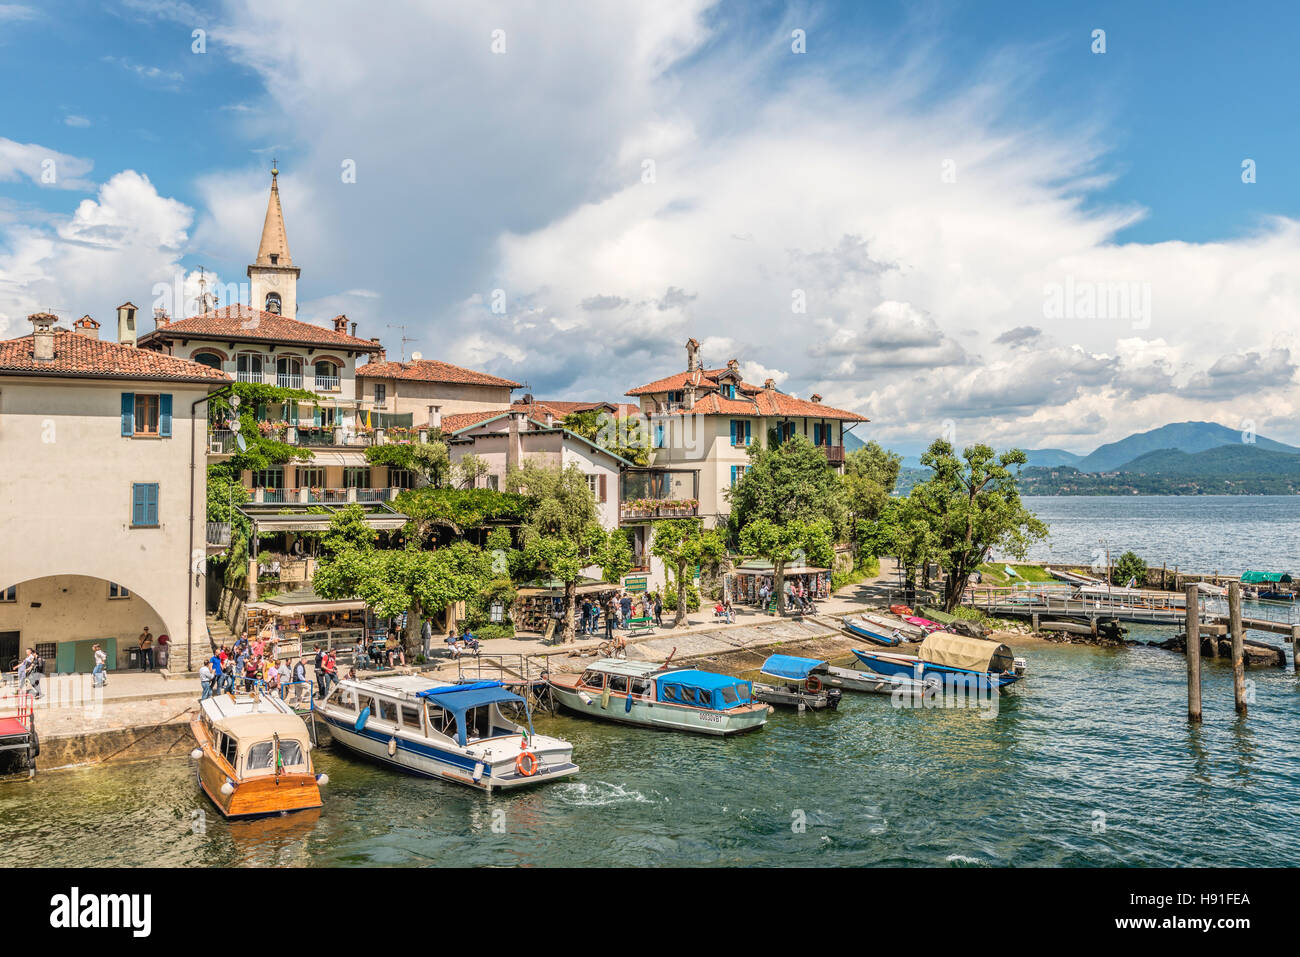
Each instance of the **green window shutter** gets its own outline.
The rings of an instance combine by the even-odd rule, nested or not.
[[[749,420],[744,421],[744,444],[747,446],[751,444],[751,424]]]
[[[159,398],[159,437],[171,437],[172,433],[173,403],[173,396],[169,394],[161,394]]]
[[[135,397],[134,393],[121,393],[121,436],[129,437],[134,435],[134,419]]]

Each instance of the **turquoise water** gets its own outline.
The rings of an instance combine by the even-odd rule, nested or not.
[[[581,774],[568,781],[512,795],[489,797],[455,786],[403,776],[328,749],[318,752],[318,765],[331,775],[322,812],[232,824],[221,819],[198,791],[188,757],[38,775],[35,781],[0,783],[0,865],[245,865],[777,865],[781,864],[982,866],[1017,865],[1288,865],[1300,861],[1300,758],[1293,743],[1300,734],[1300,686],[1290,671],[1249,671],[1255,702],[1245,722],[1233,713],[1230,669],[1206,661],[1204,725],[1193,730],[1185,720],[1185,670],[1180,656],[1150,648],[1101,649],[1035,644],[1028,651],[1031,676],[1002,698],[996,715],[964,710],[899,710],[886,697],[847,694],[837,714],[778,712],[763,732],[725,741],[634,729],[569,717],[539,718],[538,730],[572,739]]]

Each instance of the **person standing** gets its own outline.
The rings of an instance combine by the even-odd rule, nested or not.
[[[199,670],[199,676],[202,690],[200,701],[204,700],[212,696],[213,671],[210,661],[205,660]]]
[[[92,683],[94,687],[104,687],[106,683],[106,654],[98,643],[94,643],[92,647],[94,655],[94,666],[92,672]]]
[[[138,640],[138,646],[140,650],[141,671],[153,671],[153,638],[147,625],[145,627]]]
[[[432,648],[431,647],[433,632],[431,619],[425,618],[422,623],[421,628],[421,638],[422,656],[427,660],[431,655]]]
[[[321,644],[317,643],[315,646],[314,667],[316,679],[317,693],[317,697],[323,698],[326,684],[326,678],[324,666],[324,653]]]
[[[325,671],[326,686],[324,690],[325,694],[328,694],[330,684],[337,684],[338,680],[337,673],[336,658],[333,651],[327,651],[323,658],[323,663]]]
[[[653,613],[656,626],[663,627],[662,613],[663,609],[662,597],[659,591],[655,591],[653,598]]]
[[[614,633],[614,627],[616,619],[618,615],[618,606],[615,597],[611,596],[607,605],[605,619],[605,634],[606,640],[612,640]]]
[[[300,704],[304,703],[304,699],[308,692],[306,670],[306,657],[300,657],[295,663],[292,675],[292,680],[294,684],[295,694],[295,698]]]
[[[629,594],[624,593],[620,600],[620,611],[621,615],[620,626],[624,629],[630,628],[630,621],[632,614],[633,601]]]
[[[156,654],[157,660],[157,667],[164,668],[167,666],[169,651],[170,639],[168,634],[159,634],[157,641],[157,650]]]
[[[34,698],[38,700],[42,697],[41,685],[40,685],[45,669],[45,663],[43,658],[33,649],[29,649],[29,653],[32,657],[32,662],[28,671],[28,679],[32,687],[34,694]]]

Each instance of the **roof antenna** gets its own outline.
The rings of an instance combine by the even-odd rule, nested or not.
[[[417,339],[405,336],[407,325],[396,325],[390,324],[386,327],[390,329],[396,328],[402,331],[401,341],[401,349],[400,347],[401,362],[405,363],[406,347],[406,343],[418,341]]]

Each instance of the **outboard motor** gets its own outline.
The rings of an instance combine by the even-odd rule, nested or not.
[[[1022,657],[1015,657],[1013,660],[1013,672],[1017,677],[1021,677],[1025,675],[1027,671],[1027,660]]]

